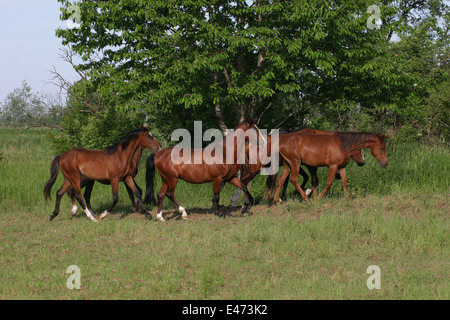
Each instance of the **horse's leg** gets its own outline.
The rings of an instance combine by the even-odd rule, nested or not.
[[[348,183],[346,175],[346,167],[339,169],[338,173],[340,174],[342,184],[344,189],[345,195],[348,200],[351,200],[349,194],[348,187]]]
[[[225,217],[225,214],[221,214],[218,208],[219,207],[219,203],[221,187],[223,183],[221,178],[217,178],[212,181],[213,183],[213,190],[214,194],[212,202],[213,202],[214,214],[220,217]]]
[[[259,172],[259,171],[257,172],[249,173],[244,176],[245,177],[240,179],[240,180],[247,190],[247,194],[250,205],[254,205],[255,201],[253,197],[248,190],[248,185],[256,176]],[[239,190],[243,191],[244,190],[240,188],[237,190]]]
[[[178,180],[175,180],[173,183],[169,184],[168,189],[167,193],[166,191],[166,196],[179,207],[178,208],[179,211],[182,215],[182,219],[187,220],[188,216],[188,215],[185,209],[176,199],[174,193]]]
[[[165,179],[163,177],[162,181],[162,185],[160,191],[157,196],[158,200],[157,209],[157,220],[164,221],[166,221],[165,220],[162,214],[162,206],[168,187],[168,185]]]
[[[132,204],[131,211],[135,213],[139,211],[137,205],[138,201],[136,199],[135,201],[134,193],[129,186],[125,184],[126,188],[128,194]]]
[[[125,180],[124,181],[127,187],[134,191],[135,196],[137,201],[140,205],[143,212],[148,219],[151,220],[152,218],[151,214],[148,211],[142,199],[142,191],[135,182],[132,176],[127,176]]]
[[[135,186],[138,192],[141,196],[142,199],[143,193],[142,189],[138,186],[138,185],[134,179],[134,178],[133,176],[133,180],[135,184]],[[138,209],[139,199],[134,200],[134,196],[132,199],[130,196],[130,201],[131,199],[132,203],[134,202],[136,209]]]
[[[287,186],[288,188],[289,179],[286,179],[285,180],[283,184],[283,188],[281,194],[281,201],[282,199],[287,200],[286,196]],[[288,176],[287,178],[289,177],[289,173]]]
[[[300,194],[301,194],[302,198],[309,202],[309,199],[306,194],[300,186],[298,182],[298,177],[301,164],[299,161],[296,161],[292,163],[292,164],[290,180],[294,185]]]
[[[50,217],[50,221],[51,221],[59,214],[60,206],[60,202],[62,197],[66,191],[68,191],[71,186],[71,185],[70,181],[65,178],[62,186],[57,192],[56,194],[55,207],[53,214]]]
[[[74,189],[73,188],[69,188],[67,191],[67,195],[71,198],[72,203],[72,207],[71,212],[72,216],[75,217],[77,213],[77,205],[75,197]]]
[[[87,182],[82,182],[81,188],[82,188],[84,184],[86,186],[85,189],[84,198],[88,209],[91,213],[92,215],[94,214],[92,209],[90,201],[91,195],[95,181],[93,180],[83,180]]]
[[[313,199],[316,199],[317,197],[318,176],[317,173],[317,167],[313,167],[307,166],[309,173],[310,171],[311,179],[312,189],[313,195]],[[307,196],[308,195],[311,193],[311,189],[308,189],[306,192]]]
[[[243,190],[239,188],[238,188],[235,194],[232,199],[231,204],[234,208],[236,205],[236,203],[239,197]]]
[[[244,192],[245,197],[244,204],[239,211],[243,214],[248,211],[248,207],[252,202],[254,200],[252,196],[248,190],[246,184],[242,183],[239,179],[235,178],[234,178],[229,181],[229,182],[235,186],[243,190]]]
[[[329,166],[329,170],[328,175],[327,184],[325,188],[322,192],[319,197],[322,198],[329,190],[330,189],[337,170],[337,166],[335,165],[331,165],[333,166]]]
[[[97,221],[93,216],[89,210],[87,208],[83,199],[82,193],[81,192],[80,181],[79,177],[72,177],[72,184],[74,187],[75,192],[75,196],[77,200],[81,206],[87,217],[93,221],[93,222],[97,222]]]
[[[273,203],[276,204],[279,202],[279,195],[283,184],[289,174],[291,170],[288,164],[287,163],[283,165],[283,170],[279,178],[278,179],[277,186],[274,197]]]
[[[113,201],[110,207],[106,210],[100,215],[100,219],[102,219],[112,212],[112,210],[117,203],[118,202],[118,198],[119,180],[116,178],[114,178],[110,180],[110,182],[112,190],[113,197]]]
[[[300,166],[299,174],[302,176],[303,180],[302,184],[301,185],[301,189],[303,189],[304,191],[307,181],[308,183],[309,177],[305,170],[301,167]],[[308,193],[307,194],[308,196]]]

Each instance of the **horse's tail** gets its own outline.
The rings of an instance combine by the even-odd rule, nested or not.
[[[273,196],[276,183],[276,178],[277,180],[278,173],[277,173],[273,175],[268,175],[266,179],[266,189],[264,195],[264,200],[268,200],[269,198],[269,197]]]
[[[152,153],[148,158],[147,160],[146,167],[146,193],[144,198],[144,202],[147,203],[151,203],[155,205],[156,205],[156,200],[154,194],[154,189],[155,171],[155,167],[154,160],[156,153]]]
[[[51,200],[51,196],[50,194],[52,187],[54,184],[57,178],[59,170],[59,162],[61,155],[59,155],[55,157],[51,163],[51,170],[50,168],[51,175],[50,179],[45,183],[44,188],[44,195],[46,200]]]

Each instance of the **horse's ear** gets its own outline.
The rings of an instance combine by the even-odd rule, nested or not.
[[[247,121],[250,126],[252,126],[254,123],[253,119],[250,117],[248,117],[246,121]]]
[[[389,135],[383,135],[382,134],[381,139],[383,142],[387,140],[388,136]]]

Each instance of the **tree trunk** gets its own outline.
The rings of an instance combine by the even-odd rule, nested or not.
[[[225,122],[220,102],[216,102],[214,106],[215,114],[217,123],[224,137],[226,134],[228,129],[225,123]],[[214,73],[213,76],[213,80],[216,84],[218,81],[219,76],[218,73]]]

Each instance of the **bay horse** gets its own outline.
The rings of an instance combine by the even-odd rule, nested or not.
[[[311,173],[314,193],[318,184],[317,173],[317,167],[327,166],[329,169],[327,183],[325,188],[319,196],[323,197],[331,187],[333,179],[338,170],[340,174],[342,183],[346,197],[349,198],[346,173],[345,168],[349,161],[351,155],[355,150],[359,150],[365,148],[369,148],[372,154],[379,163],[381,168],[385,168],[388,164],[388,159],[386,149],[386,135],[381,135],[373,133],[361,132],[348,133],[342,132],[337,132],[332,135],[312,135],[293,133],[279,136],[279,150],[283,164],[283,170],[278,180],[277,186],[274,198],[274,204],[279,202],[280,189],[284,182],[290,171],[292,171],[290,180],[305,200],[309,201],[305,193],[298,183],[298,174],[300,166],[304,164],[313,170]]]
[[[103,183],[107,183],[111,185],[113,194],[113,202],[110,207],[101,214],[100,220],[110,213],[118,201],[118,185],[120,181],[124,181],[127,186],[133,191],[141,205],[142,209],[146,214],[147,218],[151,219],[151,217],[142,201],[140,192],[136,187],[130,168],[133,157],[140,146],[155,151],[160,150],[160,144],[151,134],[148,128],[143,127],[129,133],[116,144],[101,150],[88,150],[76,148],[65,152],[55,157],[51,164],[51,176],[44,186],[44,195],[46,199],[51,199],[50,192],[57,178],[60,169],[64,176],[64,180],[63,184],[56,194],[55,209],[53,213],[50,217],[50,222],[59,214],[60,202],[63,195],[73,186],[76,198],[88,218],[97,223],[97,221],[85,205],[81,192],[81,181],[85,179],[98,181]]]
[[[238,147],[235,139],[239,138],[239,134],[244,133],[249,130],[255,130],[259,137],[262,136],[253,119],[247,119],[235,128],[233,132],[226,135],[221,141],[212,143],[217,143],[215,150],[220,150],[221,154],[217,162],[205,161],[205,151],[208,147],[201,149],[189,149],[189,154],[186,156],[183,149],[175,156],[188,159],[179,163],[174,163],[173,154],[174,147],[169,147],[158,152],[154,159],[154,166],[161,176],[162,182],[162,186],[158,194],[157,215],[158,220],[165,221],[162,212],[163,201],[166,196],[177,205],[183,219],[187,219],[188,215],[185,209],[176,199],[174,193],[176,187],[179,179],[194,184],[199,184],[212,182],[214,194],[213,200],[214,214],[222,218],[230,214],[220,213],[218,209],[220,190],[223,183],[228,182],[239,188],[243,189],[245,196],[245,201],[240,211],[242,213],[246,212],[250,203],[251,195],[244,184],[236,177],[241,165],[237,161],[238,152],[243,152]],[[229,161],[227,153],[233,152],[233,158]],[[195,163],[195,158],[201,156],[201,163]],[[226,148],[231,145],[232,150]],[[258,139],[258,141],[265,141],[264,137],[262,140]]]
[[[243,166],[242,170],[241,181],[246,185],[259,173],[263,167],[258,156],[258,163],[252,164],[247,163]],[[269,194],[273,194],[277,174],[273,175],[268,175],[266,179],[266,190],[264,195],[264,199],[268,199]],[[332,135],[336,133],[336,131],[326,131],[307,128],[294,132],[300,134],[325,135]],[[351,158],[360,166],[364,166],[364,158],[359,148],[351,153]],[[303,178],[301,188],[304,189],[309,178],[307,174],[301,166],[299,172],[299,173]],[[232,199],[232,206],[235,205],[242,190],[243,189],[238,189]],[[287,187],[289,180],[286,179],[283,185],[282,198],[285,198]],[[267,135],[266,140],[270,148],[271,141],[271,135]],[[339,173],[336,173],[336,178],[340,179]],[[284,165],[280,157],[279,164]],[[311,191],[309,188],[306,193],[308,195]],[[285,131],[284,133],[280,133],[280,135],[287,134]],[[269,148],[266,150],[271,150]]]
[[[96,180],[90,180],[86,178],[82,178],[80,182],[81,189],[85,188],[84,198],[87,208],[93,216],[93,212],[90,201],[91,195],[95,181]],[[131,161],[130,171],[133,179],[134,179],[138,172],[138,166],[142,155],[143,147],[138,146]],[[130,189],[126,183],[125,185],[126,189],[132,204],[132,212],[139,212],[138,205],[139,201],[135,199],[133,190]],[[72,216],[76,216],[77,212],[77,204],[75,195],[75,191],[72,186],[66,193],[71,198],[72,204],[72,211],[71,209]],[[135,181],[135,185],[139,192],[139,194],[142,194],[142,190]],[[103,181],[102,184],[109,184],[109,181]],[[115,146],[109,146],[105,148],[112,148]]]

